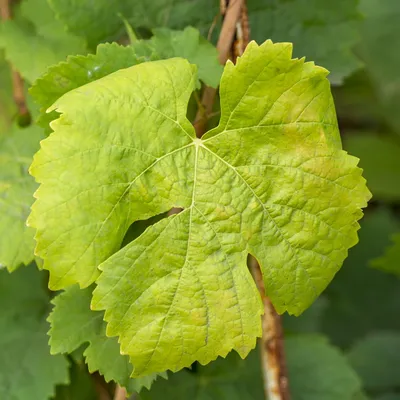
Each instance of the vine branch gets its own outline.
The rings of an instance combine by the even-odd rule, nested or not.
[[[217,48],[219,56],[219,61],[223,66],[228,59],[231,51],[236,31],[236,25],[240,17],[244,3],[244,0],[231,0],[227,6],[225,0],[221,0],[220,5],[220,11],[224,18],[221,30],[217,44]],[[203,106],[198,112],[196,116],[194,125],[197,137],[201,137],[205,132],[209,114],[211,114],[216,94],[216,89],[210,87],[206,87],[203,93],[201,102]]]
[[[127,392],[125,388],[124,388],[119,385],[117,385],[115,391],[114,395],[114,399],[112,400],[126,400],[127,396]]]
[[[21,116],[29,116],[29,111],[26,102],[24,91],[24,82],[21,76],[14,68],[10,63],[13,91],[13,95],[14,101],[17,107],[18,113]],[[11,0],[0,0],[0,13],[2,21],[12,20],[11,7]]]
[[[261,270],[257,260],[251,256],[249,265],[264,305],[264,314],[262,318],[261,360],[262,366],[265,398],[271,400],[290,400],[287,371],[284,350],[283,330],[280,318],[266,294]],[[234,61],[242,55],[250,39],[250,30],[246,4],[246,0],[220,0],[220,12],[224,19],[217,45],[220,63],[224,65],[231,54]],[[216,94],[216,90],[207,86],[203,93],[202,100],[194,123],[197,137],[201,137],[205,132],[207,120],[211,114]]]
[[[284,347],[283,331],[282,327],[281,318],[277,313],[270,300],[266,295],[261,269],[256,259],[252,256],[249,263],[252,274],[260,293],[264,307],[264,314],[262,317],[262,336],[260,349],[263,374],[264,390],[266,399],[273,400],[289,400],[290,398],[288,383],[288,379]]]

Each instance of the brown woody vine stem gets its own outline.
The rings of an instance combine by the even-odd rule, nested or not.
[[[127,391],[122,387],[118,385],[117,384],[114,395],[114,400],[126,400],[127,396]]]
[[[290,400],[285,356],[284,351],[283,330],[280,318],[266,294],[261,270],[257,260],[251,256],[249,265],[264,305],[264,314],[262,318],[262,337],[260,346],[265,398],[269,400]],[[242,55],[250,37],[250,29],[248,21],[247,9],[245,0],[221,0],[220,14],[225,15],[217,46],[220,64],[225,64],[230,55],[235,62],[237,57]],[[208,118],[211,113],[216,93],[215,89],[206,87],[202,97],[202,107],[200,107],[194,123],[196,134],[199,138],[204,134]]]
[[[21,76],[14,68],[10,63],[13,88],[13,98],[18,110],[18,114],[21,116],[28,116],[29,112],[26,103],[24,92],[24,84],[23,80]],[[4,21],[10,20],[12,18],[11,11],[10,0],[0,0],[0,9],[1,19]]]
[[[260,349],[263,374],[264,390],[266,399],[273,400],[289,400],[290,398],[284,348],[283,332],[281,318],[275,310],[271,302],[265,293],[265,289],[262,275],[260,267],[256,259],[253,257],[250,258],[250,268],[261,296],[264,307],[264,314],[262,317],[262,336]]]
[[[230,55],[236,30],[236,25],[239,20],[242,11],[244,0],[232,0],[227,4],[223,2],[226,0],[221,0],[221,14],[224,15],[224,18],[219,38],[217,44],[217,48],[219,56],[219,60],[222,65],[224,65],[228,59]],[[203,108],[198,111],[195,119],[196,123],[194,124],[197,137],[201,137],[205,133],[208,116],[212,113],[212,109],[216,94],[216,89],[206,87],[203,93],[202,100]]]

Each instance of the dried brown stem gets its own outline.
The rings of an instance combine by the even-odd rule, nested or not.
[[[261,270],[257,260],[251,256],[250,263],[251,271],[261,296],[264,307],[264,314],[262,318],[262,336],[260,349],[263,374],[264,390],[266,399],[273,400],[289,400],[290,396],[288,384],[288,378],[285,358],[283,332],[282,328],[281,319],[274,308],[271,302],[265,293],[265,289]]]
[[[18,110],[18,115],[23,116],[30,114],[26,104],[24,90],[24,83],[22,78],[20,74],[16,71],[12,65],[10,65],[12,77],[13,91],[13,98]],[[2,21],[10,20],[12,17],[11,11],[10,0],[0,0],[0,12]]]
[[[97,396],[98,400],[111,400],[111,396],[108,390],[107,384],[106,383],[104,379],[99,373],[96,372],[90,375],[94,383],[95,389]]]
[[[112,400],[126,400],[127,396],[127,392],[126,389],[118,385],[117,384],[114,395],[114,399]]]

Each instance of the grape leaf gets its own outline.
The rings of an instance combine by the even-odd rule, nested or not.
[[[11,127],[13,118],[17,112],[16,106],[14,100],[13,102],[12,87],[11,72],[9,64],[5,61],[3,51],[0,50],[0,140],[8,131]]]
[[[379,136],[366,132],[349,132],[344,141],[344,146],[346,150],[360,158],[360,167],[362,167],[370,189],[374,195],[374,198],[389,201],[395,201],[400,199],[400,187],[399,183],[400,169],[400,142],[384,135]]]
[[[277,41],[284,41],[293,42],[295,47],[295,56],[306,56],[320,64],[326,66],[332,73],[330,77],[331,83],[340,84],[344,78],[360,67],[361,63],[352,52],[352,48],[359,42],[359,23],[361,16],[358,11],[358,0],[337,0],[333,2],[328,0],[248,0],[249,20],[252,38],[261,42],[267,38]]]
[[[220,87],[222,116],[219,126],[197,140],[193,127],[186,118],[187,103],[196,81],[195,66],[180,58],[144,63],[115,73],[65,94],[51,107],[63,115],[51,124],[55,133],[43,141],[31,167],[31,172],[41,184],[28,222],[37,229],[37,254],[44,258],[44,268],[50,270],[50,286],[55,290],[78,282],[84,288],[99,277],[98,265],[102,271],[92,304],[93,309],[106,309],[107,335],[120,336],[121,352],[130,355],[136,377],[169,369],[176,371],[196,360],[204,364],[235,348],[243,358],[253,347],[261,329],[259,316],[262,312],[260,297],[246,265],[247,253],[253,254],[260,261],[268,294],[279,312],[302,313],[326,286],[340,267],[350,247],[357,242],[358,221],[370,196],[355,159],[342,151],[333,103],[325,70],[303,60],[291,60],[291,45],[266,43],[259,47],[253,41],[235,66],[229,62],[225,68]],[[165,212],[173,207],[180,207],[185,211],[160,221],[149,228],[137,239],[118,251],[126,231],[132,222]]]
[[[176,31],[164,28],[160,28],[153,31],[154,35],[151,39],[147,40],[136,41],[132,45],[135,49],[137,54],[145,56],[153,54],[152,59],[165,59],[175,57],[181,57],[186,58],[189,62],[198,66],[198,73],[199,79],[209,86],[216,88],[220,80],[223,68],[219,63],[217,50],[214,46],[201,36],[198,30],[192,27],[188,27],[181,31]]]
[[[130,378],[132,367],[129,362],[129,357],[120,355],[120,349],[116,338],[108,338],[102,312],[95,312],[90,309],[90,304],[92,293],[92,288],[81,290],[75,285],[53,299],[54,308],[49,317],[51,328],[49,333],[51,350],[53,354],[71,353],[82,345],[89,343],[83,354],[90,372],[98,371],[103,375],[107,382],[112,380],[127,388],[128,392],[139,392],[143,386],[149,388],[157,376],[152,375],[137,379]]]
[[[27,171],[32,161],[33,154],[39,149],[39,141],[44,137],[38,127],[33,126],[23,129],[14,128],[0,143],[0,264],[11,272],[22,264],[28,265],[34,258],[34,229],[26,227],[26,220],[28,216],[34,199],[33,194],[36,189],[37,185]]]
[[[58,385],[56,388],[56,393],[53,400],[98,400],[98,396],[96,393],[94,385],[94,381],[88,372],[85,364],[80,364],[72,363],[70,370],[70,381],[68,385]]]
[[[400,47],[400,27],[398,23],[400,16],[400,3],[396,0],[360,0],[360,9],[365,16],[361,28],[361,42],[358,48],[359,53],[371,78],[381,105],[381,111],[396,133],[400,133],[400,116],[398,112],[400,101],[400,77],[398,72],[400,68],[400,58],[397,52],[392,49]]]
[[[356,394],[356,395],[352,397],[352,400],[370,400],[370,396],[369,398],[363,391],[361,391]]]
[[[396,332],[382,332],[369,335],[358,342],[351,348],[348,354],[349,361],[360,377],[366,390],[379,391],[390,391],[400,387],[400,377],[398,371],[398,367],[400,360],[400,334]]]
[[[46,110],[60,97],[69,91],[101,78],[115,71],[135,65],[150,59],[154,60],[179,56],[187,58],[191,62],[197,64],[200,72],[199,78],[209,85],[217,87],[222,69],[218,62],[216,49],[204,39],[200,37],[198,31],[192,28],[188,28],[183,31],[173,31],[165,29],[155,30],[155,36],[150,40],[137,41],[132,47],[119,45],[115,43],[98,45],[96,55],[90,54],[86,56],[69,56],[66,62],[62,62],[49,68],[47,72],[32,85],[30,92],[36,101],[41,107],[41,114],[38,121],[40,125],[48,129],[49,122],[56,118],[57,112],[46,114]]]
[[[304,333],[317,333],[321,331],[321,322],[325,311],[328,306],[329,302],[327,298],[323,296],[320,296],[302,315],[298,316],[293,316],[286,314],[283,315],[282,321],[285,333]]]
[[[298,335],[286,337],[285,343],[291,398],[295,400],[355,400],[361,389],[360,381],[344,355],[337,349],[328,343],[325,337],[318,335]],[[252,351],[246,359],[242,360],[235,354],[231,354],[225,359],[219,358],[206,367],[198,366],[195,370],[190,372],[186,370],[170,375],[168,381],[158,380],[152,387],[150,391],[142,391],[141,396],[143,400],[176,399],[211,400],[251,400],[263,398],[262,383],[262,378],[259,355],[258,351]]]
[[[374,400],[400,400],[400,394],[392,393],[388,393],[383,395],[375,397],[374,396]]]
[[[0,47],[5,49],[6,57],[25,79],[32,82],[45,71],[48,66],[60,61],[70,54],[80,53],[85,51],[85,43],[80,39],[64,32],[64,28],[60,22],[56,20],[45,0],[25,0],[22,4],[21,8],[21,13],[17,14],[13,20],[2,22],[0,29]]]
[[[0,398],[10,400],[42,400],[47,399],[54,394],[55,384],[68,383],[68,364],[64,356],[51,356],[47,342],[48,340],[46,333],[48,328],[45,318],[49,307],[48,297],[42,275],[33,266],[22,268],[10,275],[4,271],[0,271],[1,276],[0,283],[0,303],[3,307],[0,317]]]
[[[385,272],[394,274],[400,277],[400,264],[399,266],[400,258],[400,234],[397,234],[392,237],[392,245],[386,249],[385,254],[381,257],[371,261],[371,266]]]
[[[372,83],[365,69],[359,69],[345,79],[341,86],[333,86],[332,91],[339,120],[339,126],[342,122],[342,126],[351,127],[363,128],[378,132],[387,130],[381,112],[377,106],[378,102]],[[347,139],[345,135],[344,140]]]
[[[358,31],[360,16],[357,9],[358,0],[342,0],[334,2],[317,0],[294,0],[247,0],[252,38],[260,43],[269,38],[278,41],[287,41],[294,42],[297,55],[305,55],[332,70],[331,81],[335,83],[341,83],[342,79],[358,68],[361,64],[350,49],[360,40]],[[92,46],[102,40],[119,37],[125,28],[119,13],[135,28],[142,27],[150,29],[161,27],[181,29],[189,25],[196,27],[206,36],[219,14],[218,2],[214,0],[154,0],[150,2],[145,0],[137,0],[134,5],[125,0],[111,2],[104,0],[97,0],[95,4],[87,0],[50,0],[51,5],[61,19],[69,27],[70,31],[88,38]],[[218,25],[214,31],[218,31]]]
[[[350,365],[345,356],[336,348],[330,345],[326,337],[319,335],[298,335],[300,336],[287,337],[285,341],[285,352],[287,361],[288,373],[290,388],[293,400],[352,400],[361,392],[361,383],[357,375]]]
[[[86,38],[91,46],[96,46],[98,42],[118,38],[124,30],[123,18],[134,27],[154,28],[164,26],[172,28],[182,28],[189,25],[210,27],[214,18],[218,13],[218,4],[213,0],[155,0],[150,2],[145,0],[137,0],[133,5],[131,1],[123,0],[116,0],[112,2],[105,0],[98,0],[94,3],[88,0],[50,0],[50,4],[60,19],[64,22],[71,32]]]
[[[74,89],[101,78],[115,71],[135,65],[144,61],[142,58],[138,58],[132,48],[119,45],[115,43],[107,44],[98,45],[96,54],[90,54],[86,56],[81,55],[68,57],[67,61],[59,63],[48,68],[47,72],[42,76],[36,80],[30,89],[30,92],[34,99],[41,106],[38,124],[49,129],[49,123],[56,118],[58,114],[54,111],[46,115],[46,110],[60,97],[64,94]]]
[[[400,281],[383,272],[370,268],[370,261],[380,256],[389,244],[389,237],[394,233],[399,231],[399,222],[391,211],[382,207],[367,213],[361,224],[360,237],[360,242],[355,248],[351,249],[349,255],[340,271],[324,293],[330,301],[322,318],[322,331],[330,337],[334,344],[347,348],[352,345],[355,340],[360,339],[376,329],[383,330],[400,330],[400,320],[398,316],[400,305]],[[359,284],[361,278],[363,284]]]
[[[162,380],[157,380],[149,391],[143,390],[140,395],[143,400],[176,399],[209,400],[242,400],[259,399],[263,398],[262,374],[260,370],[259,355],[257,351],[252,351],[244,361],[236,354],[232,353],[225,359],[220,358],[205,367],[198,365],[193,371],[185,370],[172,374],[168,374],[168,381]]]

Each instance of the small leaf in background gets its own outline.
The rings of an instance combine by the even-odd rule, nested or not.
[[[344,138],[344,148],[350,153],[360,158],[360,162],[359,166],[364,169],[364,175],[375,200],[384,200],[393,202],[400,200],[400,140],[383,135],[378,135],[368,132],[357,132],[349,131]]]
[[[129,362],[129,357],[120,354],[120,348],[116,338],[108,338],[102,312],[95,312],[90,309],[90,303],[92,295],[92,287],[82,290],[75,286],[68,289],[53,299],[54,308],[49,317],[51,328],[49,333],[51,350],[54,354],[71,353],[82,345],[87,344],[83,354],[90,373],[97,371],[102,374],[107,382],[112,380],[127,388],[128,392],[139,392],[143,386],[149,388],[158,375],[153,375],[137,379],[130,378],[133,369]]]
[[[398,367],[400,363],[400,333],[396,332],[379,332],[373,333],[358,341],[351,347],[348,353],[348,358],[351,364],[360,377],[366,390],[375,393],[391,392],[400,387],[400,376]]]
[[[244,361],[235,353],[229,354],[226,359],[219,358],[207,366],[203,366],[196,364],[192,371],[188,370],[183,370],[177,373],[168,373],[168,381],[162,380],[158,380],[153,386],[150,391],[144,390],[141,393],[142,400],[171,400],[180,399],[203,400],[242,400],[263,399],[263,392],[262,377],[260,368],[259,355],[258,351],[252,351]]]
[[[321,326],[322,318],[329,304],[329,300],[322,294],[312,305],[299,316],[292,316],[286,313],[282,315],[282,321],[285,333],[303,333],[301,334],[310,333],[316,333],[321,331]]]
[[[12,124],[14,118],[17,113],[17,109],[14,101],[13,100],[12,85],[11,72],[9,64],[5,60],[4,55],[4,51],[0,50],[0,142],[7,133],[11,128]]]
[[[6,400],[46,400],[55,393],[55,384],[68,384],[68,362],[64,356],[51,356],[49,350],[47,333],[48,327],[46,317],[50,306],[43,273],[38,272],[34,266],[21,268],[10,275],[5,271],[0,271],[0,302],[3,306],[0,315],[0,398]]]
[[[70,367],[69,374],[69,379],[70,381],[68,385],[57,385],[56,390],[56,394],[52,400],[99,400],[95,388],[94,379],[90,375],[87,370],[85,364],[77,364],[73,362]]]
[[[354,400],[361,391],[361,383],[356,373],[352,368],[345,356],[340,351],[329,343],[326,337],[319,335],[300,335],[298,336],[288,336],[285,340],[285,351],[286,355],[291,396],[293,400]]]
[[[33,126],[26,128],[20,128],[14,127],[0,142],[0,263],[2,267],[7,267],[9,271],[13,271],[22,264],[28,265],[34,258],[34,230],[26,226],[26,219],[30,212],[30,208],[34,200],[33,195],[38,186],[28,172],[28,168],[32,161],[33,154],[39,149],[39,142],[44,137],[39,127]]]
[[[193,28],[188,28],[183,31],[174,31],[166,29],[156,30],[152,40],[138,40],[131,46],[122,46],[115,43],[100,44],[97,48],[96,54],[90,54],[86,56],[71,56],[64,62],[51,66],[44,75],[35,81],[31,88],[30,92],[35,100],[41,107],[41,112],[38,123],[49,131],[49,123],[59,115],[55,111],[46,115],[46,110],[59,98],[65,93],[117,71],[143,62],[148,59],[155,60],[179,56],[187,59],[191,62],[198,65],[200,79],[212,86],[217,86],[222,72],[222,67],[218,61],[216,49],[208,42],[200,36],[198,31]]]
[[[340,84],[344,77],[348,76],[362,65],[351,50],[359,40],[359,35],[358,31],[361,17],[357,7],[357,0],[251,0],[247,0],[252,39],[262,43],[267,37],[275,41],[282,41],[293,42],[296,56],[305,56],[331,71],[329,78],[333,84]]]
[[[360,9],[365,17],[362,22],[361,29],[361,42],[358,48],[358,52],[364,61],[367,71],[371,78],[381,105],[383,114],[396,133],[400,135],[400,115],[399,111],[400,103],[400,53],[393,50],[400,47],[400,24],[398,23],[400,16],[400,2],[396,0],[360,0]]]
[[[6,21],[0,24],[0,48],[4,48],[6,57],[25,79],[32,82],[42,74],[46,70],[49,65],[56,63],[66,58],[67,55],[85,52],[85,44],[81,39],[66,33],[61,23],[55,19],[54,15],[48,7],[46,0],[25,0],[21,6],[21,12],[17,14],[13,20]]]
[[[398,393],[389,393],[387,394],[380,395],[372,398],[374,399],[372,400],[400,400],[400,394]]]
[[[285,338],[285,348],[290,386],[290,392],[292,400],[361,400],[361,382],[343,354],[336,348],[329,344],[328,339],[320,335],[296,335]],[[145,390],[141,393],[142,400],[181,399],[204,400],[257,400],[263,398],[262,374],[260,367],[260,356],[258,350],[253,350],[245,360],[241,360],[237,354],[232,353],[225,359],[220,358],[205,367],[198,365],[191,371],[186,370],[170,375],[168,381],[158,380],[153,386],[149,392]]]
[[[123,19],[135,28],[145,28],[150,29],[166,26],[177,29],[191,25],[202,28],[205,34],[212,24],[213,20],[218,14],[218,3],[213,0],[193,0],[189,1],[175,0],[136,0],[134,4],[126,0],[116,0],[111,2],[107,0],[98,0],[94,3],[88,0],[50,0],[50,4],[60,20],[68,27],[69,31],[87,39],[91,47],[95,47],[100,41],[116,39],[125,29]]]
[[[400,330],[400,321],[398,317],[400,308],[400,281],[385,273],[371,268],[370,261],[382,255],[385,249],[390,243],[390,236],[399,230],[399,222],[391,211],[384,207],[369,211],[361,222],[360,239],[359,245],[349,251],[349,255],[340,271],[324,293],[329,301],[322,318],[322,332],[328,335],[334,344],[347,348],[370,332],[376,330]]]
[[[53,120],[58,117],[58,113],[52,112],[46,115],[46,110],[59,98],[64,94],[74,89],[99,79],[120,69],[126,68],[144,61],[142,58],[138,58],[132,48],[119,45],[115,43],[99,44],[96,54],[71,56],[65,61],[49,67],[45,74],[36,80],[30,89],[30,92],[35,101],[40,105],[40,115],[37,123],[49,131],[49,123]]]
[[[344,77],[360,67],[361,63],[351,51],[359,39],[359,23],[361,19],[356,0],[341,0],[336,2],[315,0],[297,0],[293,1],[247,0],[252,38],[261,43],[268,38],[277,41],[289,41],[295,43],[296,55],[306,56],[332,71],[330,78],[333,83],[341,83]],[[95,4],[87,0],[50,0],[51,6],[70,31],[87,39],[92,48],[100,41],[116,39],[125,29],[122,17],[135,29],[140,28],[152,29],[162,27],[181,29],[189,25],[198,28],[203,35],[207,36],[215,21],[219,22],[219,2],[214,0],[194,0],[190,1],[172,0],[136,0],[134,6],[127,0],[116,0],[111,3],[106,0],[97,0]],[[220,27],[218,23],[213,32],[218,32]]]
[[[398,234],[392,237],[392,242],[391,246],[387,248],[383,256],[372,261],[371,266],[387,273],[391,273],[400,277],[400,235]]]
[[[345,79],[341,86],[333,86],[332,90],[339,121],[339,125],[347,130],[352,129],[357,129],[374,130],[377,132],[385,131],[387,130],[380,111],[377,97],[370,79],[364,67],[356,71]],[[343,137],[346,138],[346,131]]]
[[[142,50],[144,55],[149,54],[155,54],[152,59],[164,59],[176,57],[186,58],[189,62],[198,66],[198,73],[199,79],[209,86],[216,88],[219,84],[223,69],[219,62],[217,50],[214,46],[201,36],[198,30],[188,26],[184,31],[176,31],[165,28],[161,28],[153,30],[154,36],[148,40],[138,41],[132,44],[139,56]]]

